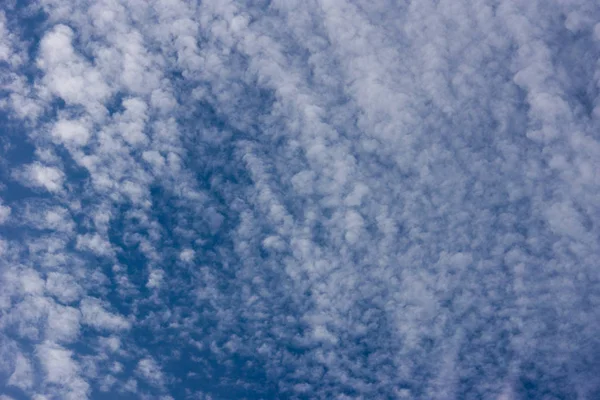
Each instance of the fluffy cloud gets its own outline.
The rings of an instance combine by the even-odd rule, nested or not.
[[[159,366],[153,359],[149,358],[144,358],[137,363],[136,372],[148,382],[152,385],[157,386],[163,386],[164,382],[163,374]]]
[[[56,305],[49,310],[47,319],[46,334],[46,338],[58,342],[71,342],[76,339],[79,333],[80,325],[80,311],[75,308],[66,306]]]
[[[80,376],[80,368],[77,362],[73,358],[73,352],[51,342],[45,342],[37,346],[36,351],[37,356],[45,374],[44,376],[45,382],[52,385],[56,385],[61,397],[68,399],[87,399],[89,392],[89,386]]]
[[[85,298],[81,303],[80,308],[83,318],[84,323],[101,330],[117,331],[129,329],[130,323],[123,317],[117,314],[112,313],[106,310],[98,299],[90,298]]]
[[[16,176],[26,185],[32,187],[42,188],[52,193],[62,192],[65,175],[61,169],[36,162],[27,166],[22,170],[16,172]]]
[[[0,203],[0,224],[4,224],[9,218],[11,214],[11,208]]]
[[[52,137],[60,143],[71,144],[81,146],[86,145],[90,138],[90,133],[88,128],[81,121],[61,119],[53,127],[51,133]]]
[[[64,303],[69,303],[77,300],[81,297],[82,289],[73,278],[73,277],[64,273],[52,272],[48,274],[46,281],[46,291],[55,296],[60,301]]]
[[[37,66],[44,71],[44,83],[47,89],[54,95],[59,97],[69,104],[84,106],[95,118],[100,118],[104,110],[103,102],[108,99],[110,92],[110,87],[99,72],[76,52],[72,43],[74,36],[73,30],[69,26],[58,24],[51,31],[46,33],[39,44],[39,57],[37,61]],[[64,127],[62,132],[66,134]]]
[[[15,367],[13,372],[8,380],[8,385],[17,387],[25,391],[32,388],[33,384],[33,369],[30,361],[21,354],[19,353],[16,358],[15,363]]]
[[[102,256],[108,256],[113,254],[112,244],[104,238],[98,234],[86,234],[78,236],[76,246],[80,249],[84,249],[89,251],[97,255]]]

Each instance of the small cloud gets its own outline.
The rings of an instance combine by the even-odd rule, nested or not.
[[[72,307],[55,304],[51,307],[50,307],[47,319],[46,330],[45,335],[47,339],[57,342],[63,342],[68,343],[74,341],[79,334],[80,328],[80,323],[79,323],[81,315],[78,309]]]
[[[8,206],[7,206],[0,204],[0,225],[4,224],[9,218],[11,214],[12,209]]]
[[[43,293],[45,284],[44,280],[40,276],[38,272],[32,269],[27,269],[20,272],[19,277],[22,293],[26,294],[39,295]]]
[[[56,123],[52,129],[51,134],[54,139],[60,143],[68,145],[85,146],[88,142],[91,135],[88,128],[86,127],[84,122],[76,120],[71,120],[61,119]]]
[[[118,362],[114,362],[110,367],[110,371],[114,374],[116,374],[121,373],[124,369],[124,365]]]
[[[17,387],[25,391],[32,388],[33,384],[33,370],[31,361],[25,357],[20,353],[18,353],[15,362],[15,368],[8,381],[8,385]]]
[[[118,337],[114,336],[111,336],[107,337],[101,337],[99,340],[101,346],[111,351],[111,352],[115,352],[119,350],[121,346],[121,339]]]
[[[99,256],[109,256],[113,255],[114,251],[110,242],[101,236],[97,233],[91,234],[80,235],[77,237],[76,248],[84,250],[88,250],[95,254]]]
[[[313,336],[317,341],[322,342],[326,342],[334,344],[338,342],[338,338],[334,335],[323,325],[318,325],[314,327],[313,332]]]
[[[106,310],[98,299],[88,297],[81,301],[80,309],[83,317],[83,322],[88,325],[100,330],[117,331],[126,330],[130,328],[131,324],[123,317],[117,314],[112,313]]]
[[[80,369],[79,365],[73,358],[73,352],[51,342],[47,341],[35,347],[36,353],[42,368],[45,373],[44,378],[46,383],[54,384],[59,389],[59,398],[72,399],[84,399],[88,398],[89,390],[89,385],[80,376]]]
[[[161,286],[164,276],[164,272],[161,270],[152,270],[149,276],[148,281],[146,285],[149,288],[158,288]]]
[[[16,172],[15,177],[25,185],[29,187],[42,188],[52,193],[62,192],[65,178],[63,171],[57,168],[42,164],[38,162],[35,162]]]
[[[83,290],[71,275],[66,274],[59,272],[51,272],[47,275],[46,284],[45,282],[46,291],[54,296],[63,303],[70,303],[76,301],[81,297]]]
[[[190,262],[194,260],[195,254],[194,250],[190,249],[186,249],[182,251],[181,251],[179,256],[181,261],[186,262]]]
[[[151,358],[147,357],[139,361],[136,370],[136,372],[146,380],[150,384],[158,387],[164,385],[164,379],[163,374],[159,365]]]
[[[123,386],[123,390],[129,392],[133,393],[137,393],[138,388],[137,387],[138,385],[136,380],[132,378],[128,380],[127,381]]]

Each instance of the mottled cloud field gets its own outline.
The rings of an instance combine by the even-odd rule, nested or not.
[[[18,399],[441,399],[600,399],[600,3],[592,0],[354,0],[194,1],[166,0],[4,0],[0,14],[0,400]]]

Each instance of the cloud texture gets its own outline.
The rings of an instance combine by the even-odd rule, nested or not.
[[[0,399],[6,399],[427,399],[599,399],[600,393],[600,6],[592,0],[493,0],[347,1],[343,0],[205,1],[104,0],[96,1],[39,0],[34,2],[7,1],[0,12]]]

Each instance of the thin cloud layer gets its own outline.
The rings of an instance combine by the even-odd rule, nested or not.
[[[600,348],[600,178],[600,7],[594,1],[342,1],[92,1],[40,0],[27,5],[11,1],[0,10],[1,135],[0,146],[0,399],[94,399],[98,398],[187,399],[287,398],[294,399],[497,399],[600,398]]]

